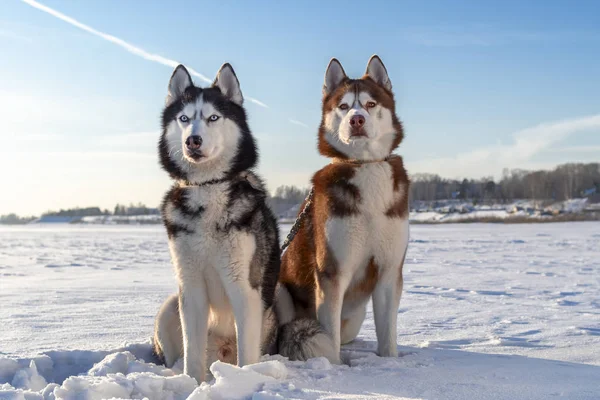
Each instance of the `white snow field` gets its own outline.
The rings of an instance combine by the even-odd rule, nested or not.
[[[513,225],[492,224],[420,225],[411,227],[411,240],[405,267],[405,289],[399,312],[398,342],[401,355],[397,358],[380,358],[375,355],[376,337],[370,310],[357,340],[343,348],[344,366],[331,365],[324,359],[313,359],[306,362],[290,362],[278,356],[265,357],[261,363],[241,368],[217,362],[210,367],[215,379],[199,386],[176,367],[172,370],[153,364],[150,348],[153,319],[163,299],[176,290],[165,234],[161,226],[60,226],[38,225],[0,228],[0,399],[91,399],[114,398],[185,399],[442,399],[600,399],[600,223],[594,222]]]

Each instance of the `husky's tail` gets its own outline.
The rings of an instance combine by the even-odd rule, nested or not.
[[[339,352],[335,347],[333,340],[316,319],[310,318],[295,318],[295,311],[292,298],[286,288],[278,284],[276,296],[276,309],[278,316],[280,326],[278,332],[278,344],[279,354],[288,358],[293,361],[299,360],[302,361],[317,357],[326,357],[331,363],[340,364],[340,359]]]
[[[289,358],[291,360],[306,360],[317,357],[326,357],[331,363],[340,364],[339,354],[335,350],[334,343],[330,336],[324,331],[317,320],[310,318],[300,318],[292,321],[280,327],[278,340],[279,354]]]

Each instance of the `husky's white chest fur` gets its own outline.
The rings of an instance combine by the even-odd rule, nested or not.
[[[185,187],[185,193],[179,204],[169,203],[166,208],[166,219],[177,226],[182,228],[186,231],[181,235],[177,235],[170,243],[179,249],[174,253],[179,254],[183,251],[195,265],[191,271],[183,270],[175,271],[189,278],[193,277],[195,271],[202,271],[208,267],[214,268],[223,266],[224,255],[230,255],[233,251],[238,249],[237,242],[248,235],[241,231],[226,229],[231,212],[228,208],[228,196],[226,184],[222,183],[208,187]]]
[[[171,203],[167,205],[165,218],[176,226],[180,227],[184,232],[171,238],[169,244],[176,274],[180,285],[206,285],[211,308],[216,308],[222,311],[230,311],[230,306],[225,287],[230,282],[243,276],[248,276],[247,269],[255,249],[255,239],[250,233],[235,229],[227,229],[233,210],[228,209],[229,199],[227,185],[223,183],[205,187],[186,187],[184,196],[180,204]]]
[[[325,224],[325,232],[328,244],[340,268],[340,274],[354,282],[362,279],[367,265],[372,258],[378,269],[378,273],[381,277],[387,268],[398,268],[401,264],[408,241],[408,218],[391,217],[389,211],[405,194],[407,187],[402,184],[394,191],[394,187],[391,166],[385,162],[363,164],[357,168],[354,176],[348,182],[357,188],[360,198],[355,201],[357,212],[346,216],[329,216]]]

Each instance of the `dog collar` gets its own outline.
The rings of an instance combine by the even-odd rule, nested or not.
[[[383,159],[373,160],[364,160],[348,159],[334,158],[331,163],[343,163],[360,165],[365,164],[372,163],[385,162],[389,160],[389,156]]]
[[[187,186],[193,186],[200,187],[215,184],[224,183],[231,180],[231,178],[221,178],[219,179],[214,179],[206,181],[199,183],[193,183],[188,181],[184,181],[184,185]]]

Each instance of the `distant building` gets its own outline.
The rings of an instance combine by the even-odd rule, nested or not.
[[[42,217],[36,220],[32,221],[32,223],[73,223],[80,222],[83,218],[79,216],[42,216]]]

